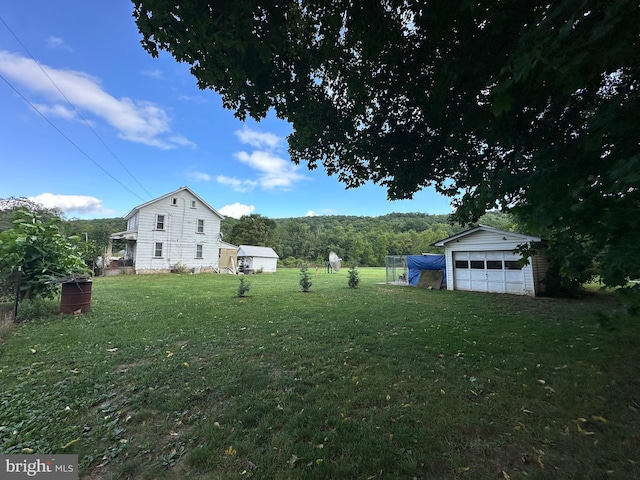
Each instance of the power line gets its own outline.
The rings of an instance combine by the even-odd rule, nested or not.
[[[92,128],[90,124],[72,102],[68,98],[42,66],[31,53],[29,50],[12,30],[0,15],[0,20],[15,39],[27,53],[62,96],[75,111],[85,124],[98,139],[114,158],[145,193],[151,198],[153,197],[129,170],[120,160],[118,157],[109,147],[96,131]],[[15,90],[16,90],[11,84],[10,86]],[[37,112],[44,117],[41,112]],[[97,164],[93,159],[92,161],[97,165]],[[29,103],[34,109],[36,108]],[[7,84],[7,80],[3,78]],[[104,168],[100,167],[105,172]]]
[[[0,77],[18,95],[52,127],[64,138],[76,148],[81,153],[108,176],[129,192],[144,202],[147,201],[141,197],[126,186],[119,180],[111,174],[75,143],[63,132],[54,124],[15,87],[0,73]]]

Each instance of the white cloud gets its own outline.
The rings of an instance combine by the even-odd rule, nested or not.
[[[305,216],[308,217],[315,217],[316,215],[316,214],[313,210],[309,210],[306,214]]]
[[[157,69],[152,69],[150,70],[144,70],[140,73],[145,76],[158,80],[163,79],[163,73],[161,70]]]
[[[77,112],[71,107],[60,104],[55,105],[51,105],[36,103],[34,105],[43,115],[48,116],[54,116],[62,118],[68,120],[72,120],[77,118]]]
[[[69,51],[73,51],[71,47],[67,45],[65,41],[62,38],[53,36],[49,36],[46,40],[47,47],[50,48],[57,49],[61,49]]]
[[[215,177],[217,182],[223,185],[230,186],[234,191],[239,192],[246,192],[251,190],[255,188],[258,184],[258,182],[250,180],[241,180],[236,178],[219,175]]]
[[[42,205],[47,208],[58,208],[67,213],[73,212],[76,213],[95,213],[110,214],[114,212],[104,208],[100,199],[91,196],[75,195],[59,195],[46,192],[28,199]]]
[[[242,143],[250,145],[258,149],[274,150],[280,147],[283,139],[274,134],[267,132],[260,132],[252,130],[245,126],[240,130],[235,131],[235,134]]]
[[[187,177],[192,180],[196,182],[207,182],[211,180],[212,179],[211,175],[207,174],[207,173],[195,171],[192,171],[187,173]]]
[[[205,103],[209,103],[207,99],[203,97],[198,96],[180,95],[179,95],[177,100],[184,101],[198,103],[204,104]]]
[[[245,205],[237,202],[231,205],[227,205],[218,210],[222,215],[238,219],[243,216],[251,214],[255,211],[255,206],[251,205]]]
[[[259,172],[258,177],[260,186],[265,190],[280,189],[288,189],[297,181],[306,179],[307,177],[297,172],[298,167],[290,162],[270,152],[257,150],[250,154],[246,152],[242,151],[235,154],[236,158]]]
[[[279,152],[283,144],[284,139],[272,133],[252,130],[245,125],[242,129],[234,131],[241,143],[248,144],[256,149],[250,153],[242,150],[234,154],[237,159],[257,172],[257,181],[251,180],[242,180],[221,176],[217,178],[218,182],[229,186],[240,192],[246,191],[258,185],[264,190],[289,190],[298,181],[306,180],[308,177],[298,172],[298,167],[288,160],[281,157]]]
[[[117,130],[117,135],[122,139],[164,149],[171,149],[183,146],[196,146],[191,141],[172,132],[170,119],[165,110],[152,102],[127,98],[116,98],[104,91],[98,79],[83,72],[54,68],[37,64],[31,59],[6,51],[0,50],[0,72],[39,97],[38,102],[48,101],[47,112],[51,114],[58,112],[62,118],[69,118],[69,106],[60,92],[80,111],[90,113],[103,120]]]

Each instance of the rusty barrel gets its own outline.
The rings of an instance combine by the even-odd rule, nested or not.
[[[92,280],[76,280],[73,281],[62,283],[62,288],[60,308],[60,312],[64,314],[77,314],[90,312],[91,304],[92,284]]]

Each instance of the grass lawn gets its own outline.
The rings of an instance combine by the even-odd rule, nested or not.
[[[57,316],[26,322],[6,333],[0,347],[0,453],[78,453],[81,478],[94,479],[374,479],[514,479],[525,478],[640,479],[640,319],[613,315],[608,329],[598,326],[598,313],[612,314],[619,308],[617,295],[592,292],[580,299],[555,299],[429,290],[383,285],[385,269],[360,269],[360,288],[348,289],[346,268],[333,274],[311,272],[311,293],[300,292],[298,269],[248,277],[252,285],[246,298],[236,297],[240,279],[231,275],[161,275],[96,278],[93,287],[92,313],[79,316]]]

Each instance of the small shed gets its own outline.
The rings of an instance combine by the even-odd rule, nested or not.
[[[245,273],[255,273],[259,272],[270,273],[276,273],[277,261],[279,257],[271,247],[267,247],[247,245],[240,245],[237,253],[238,263],[240,270]]]
[[[544,291],[544,280],[547,270],[546,258],[542,255],[533,256],[527,265],[523,265],[522,256],[517,252],[518,246],[543,242],[542,238],[505,231],[482,225],[475,227],[434,243],[433,246],[444,247],[445,251],[447,289],[500,293],[534,296],[538,295]]]

